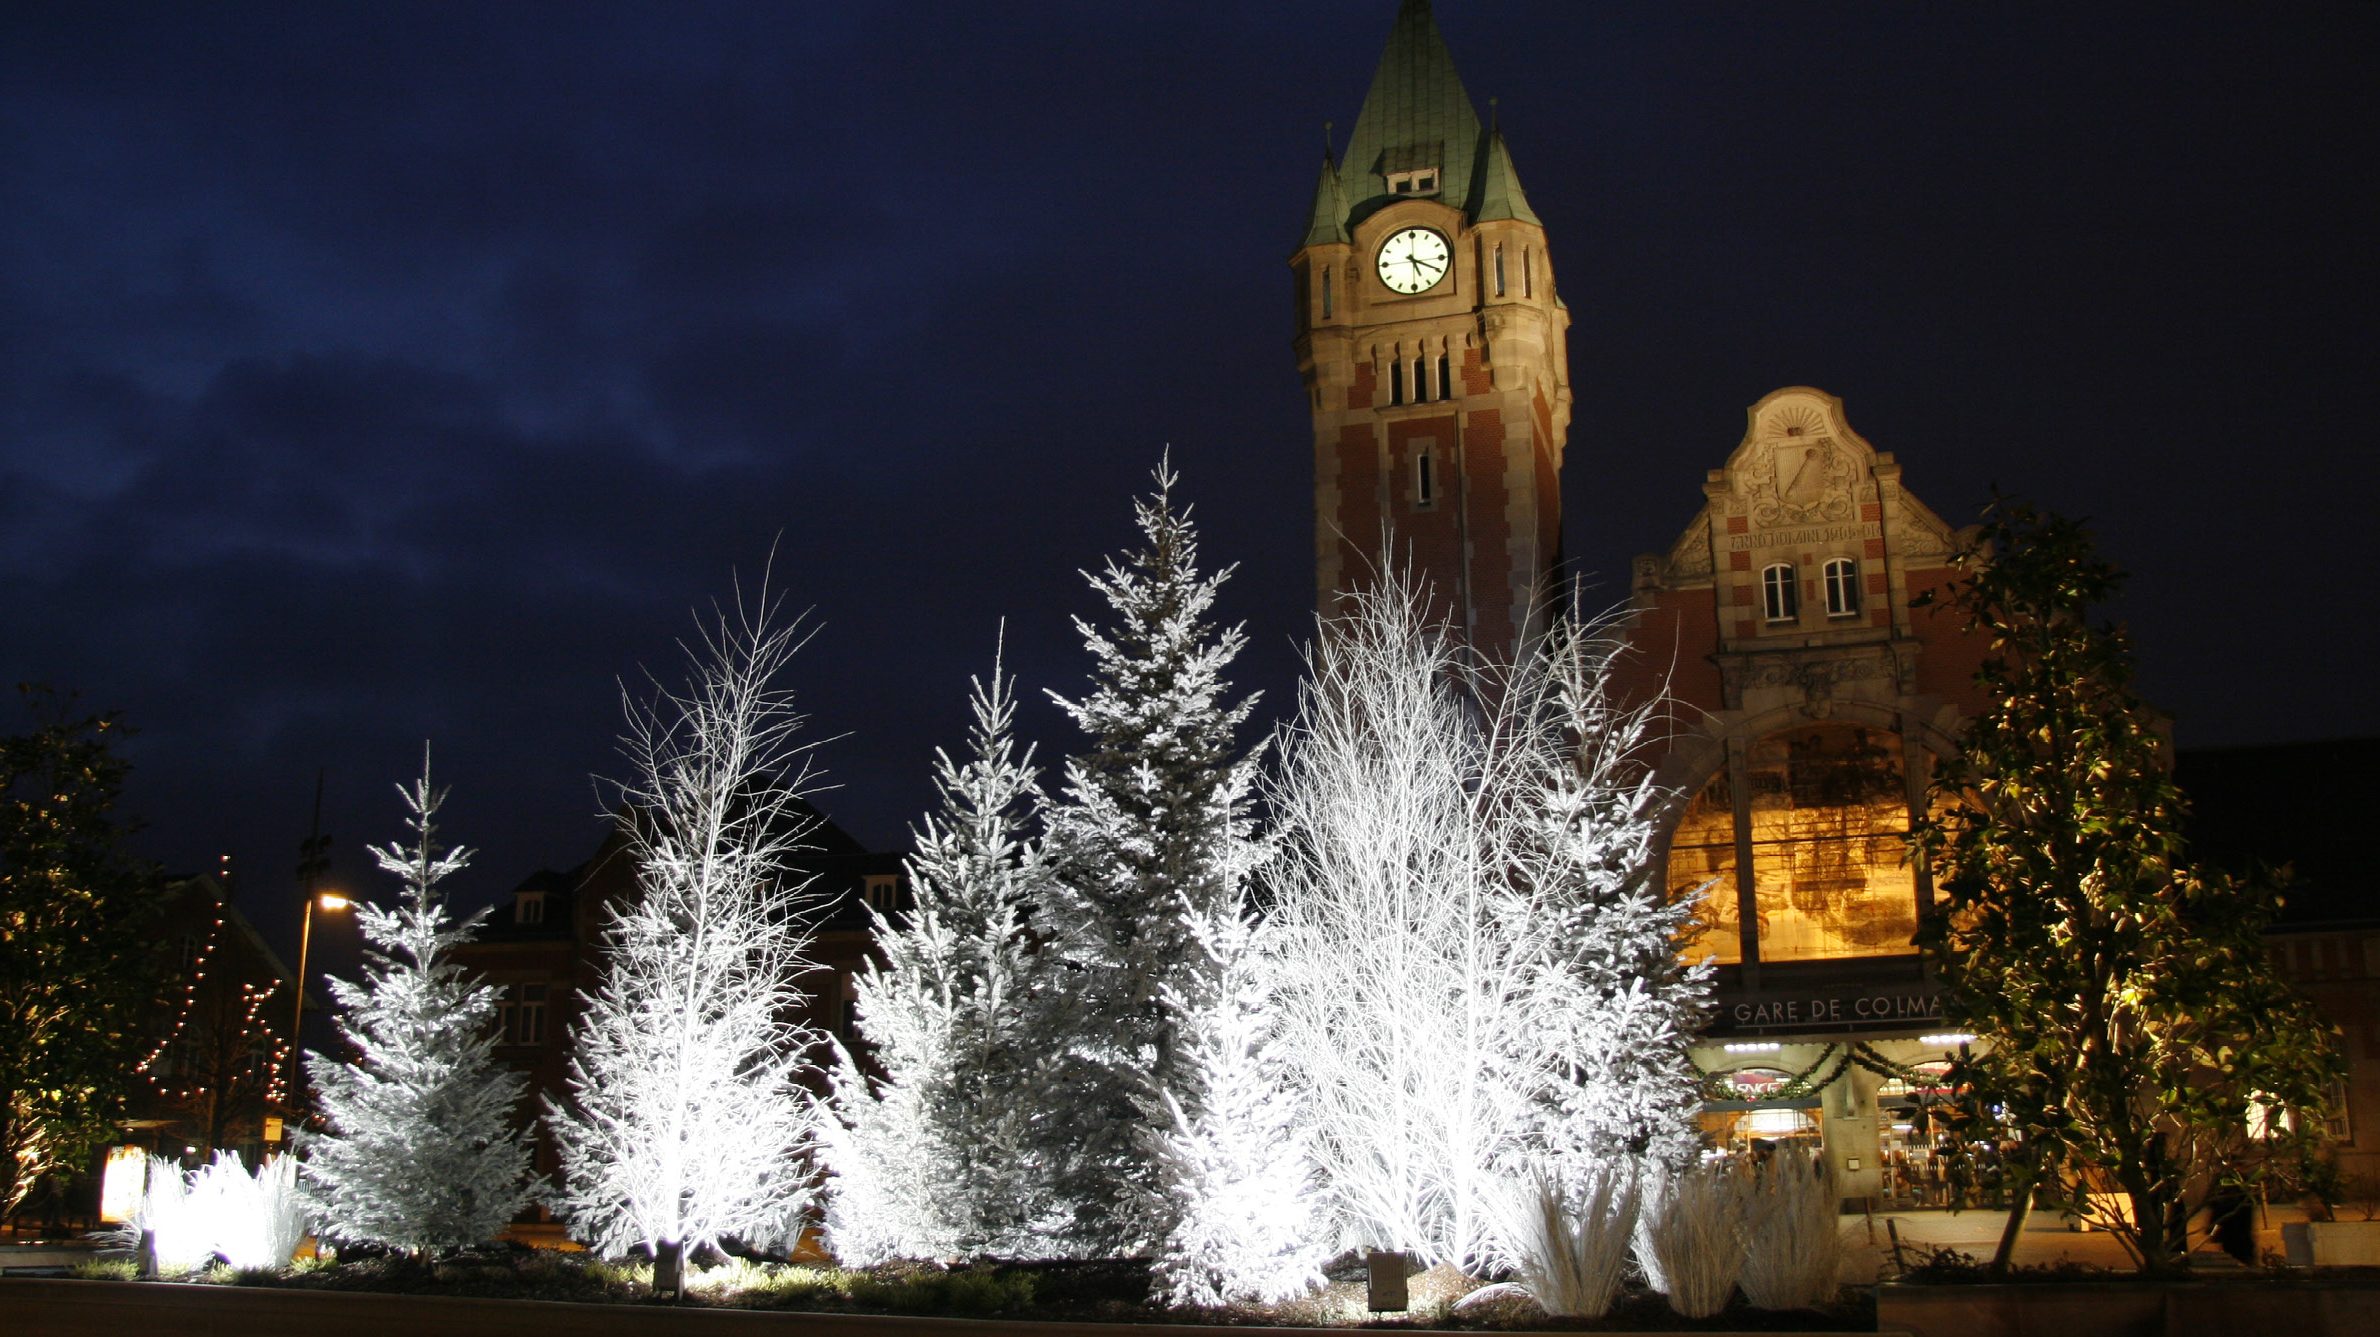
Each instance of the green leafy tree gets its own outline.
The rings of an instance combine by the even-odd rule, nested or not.
[[[73,1167],[112,1132],[112,1119],[128,1089],[155,986],[150,917],[157,904],[154,879],[124,853],[115,806],[127,766],[110,748],[125,730],[114,714],[72,718],[65,703],[43,688],[18,687],[33,724],[25,733],[0,736],[0,1218],[16,1210],[42,1176]]]
[[[1983,1039],[1963,1072],[2021,1140],[2011,1168],[2123,1242],[2144,1272],[2167,1272],[2186,1265],[2190,1215],[2223,1186],[2243,1187],[2309,1149],[2315,1115],[2338,1068],[2332,1028],[2270,971],[2261,932],[2280,903],[2276,886],[2191,863],[2181,836],[2186,800],[2172,781],[2159,719],[2133,691],[2133,649],[2123,631],[2090,615],[2122,582],[2078,523],[2002,500],[1965,556],[1953,600],[1989,648],[1978,678],[1986,703],[1968,727],[1962,752],[1936,769],[1931,817],[1914,835],[1944,901],[1922,935],[1945,984],[1948,1013]]]

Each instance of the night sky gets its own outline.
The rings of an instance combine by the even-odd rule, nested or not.
[[[1240,564],[1223,609],[1253,637],[1238,680],[1286,706],[1311,608],[1310,427],[1290,348],[1290,250],[1302,233],[1327,119],[1344,143],[1388,30],[1392,0],[1236,5],[47,5],[0,10],[0,681],[43,680],[128,715],[141,850],[180,870],[235,854],[240,902],[279,941],[294,937],[290,869],[321,768],[337,883],[387,894],[360,847],[398,834],[395,784],[433,740],[455,838],[483,848],[464,890],[481,898],[590,854],[602,831],[590,774],[614,773],[620,678],[672,663],[691,611],[765,563],[819,625],[795,677],[837,789],[818,800],[863,842],[891,848],[930,801],[930,750],[961,739],[967,677],[988,667],[1000,616],[1046,758],[1072,741],[1041,689],[1079,690],[1087,664],[1066,620],[1097,609],[1075,572],[1131,540],[1129,502],[1169,443],[1214,561]],[[1616,600],[1630,555],[1672,543],[1762,393],[1799,382],[1830,390],[1921,499],[1961,524],[1999,487],[2094,521],[2106,551],[2135,574],[2122,614],[2184,747],[2377,733],[2365,399],[2374,381],[2380,5],[1678,5],[1446,0],[1439,20],[1481,114],[1493,96],[1569,304],[1576,407],[1564,484],[1569,555]]]

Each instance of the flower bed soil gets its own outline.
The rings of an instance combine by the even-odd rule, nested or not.
[[[1183,1337],[1206,1331],[1250,1336],[1341,1328],[1423,1332],[1874,1332],[1873,1298],[1865,1291],[1846,1292],[1844,1305],[1828,1311],[1769,1312],[1737,1304],[1706,1321],[1680,1319],[1657,1293],[1629,1292],[1600,1322],[1554,1321],[1520,1303],[1449,1312],[1457,1287],[1436,1273],[1414,1277],[1414,1312],[1374,1317],[1364,1312],[1362,1282],[1341,1280],[1317,1295],[1291,1304],[1212,1311],[1173,1310],[1149,1304],[1147,1267],[1136,1263],[994,1264],[958,1268],[898,1267],[857,1271],[743,1264],[697,1273],[690,1296],[675,1305],[653,1299],[641,1267],[608,1264],[576,1254],[491,1250],[431,1266],[384,1258],[237,1275],[219,1267],[204,1284],[76,1280],[0,1280],[0,1307],[11,1336],[132,1329],[148,1334],[212,1331],[375,1337],[383,1313],[395,1323],[386,1332],[469,1331],[500,1320],[508,1337],[528,1328],[542,1334],[651,1332],[691,1323],[706,1332],[771,1315],[802,1316],[802,1337],[1017,1331],[1110,1334],[1141,1327]]]

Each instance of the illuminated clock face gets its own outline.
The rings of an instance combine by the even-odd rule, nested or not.
[[[1436,285],[1448,271],[1451,254],[1449,244],[1443,235],[1429,228],[1411,227],[1392,234],[1383,244],[1378,254],[1376,264],[1380,280],[1393,291],[1402,294],[1420,293]]]

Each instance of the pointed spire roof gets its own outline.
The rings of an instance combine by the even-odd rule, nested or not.
[[[1330,243],[1348,243],[1350,238],[1345,226],[1347,207],[1337,168],[1326,147],[1323,157],[1308,230],[1300,244],[1301,248]]]
[[[1367,215],[1389,202],[1388,173],[1435,166],[1440,171],[1440,199],[1468,210],[1475,192],[1476,162],[1482,147],[1482,126],[1432,16],[1428,0],[1403,0],[1344,157],[1344,188],[1352,203],[1349,222]]]
[[[1493,130],[1490,135],[1471,211],[1472,221],[1516,220],[1542,226],[1542,222],[1533,212],[1518,181],[1500,130]]]

